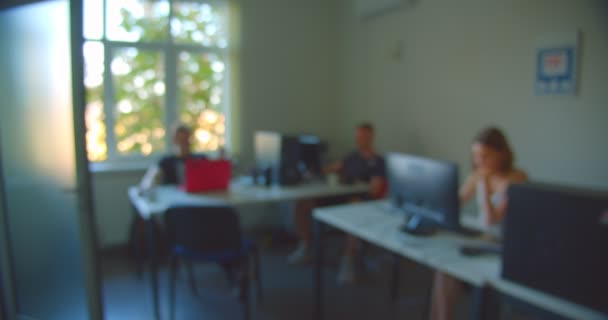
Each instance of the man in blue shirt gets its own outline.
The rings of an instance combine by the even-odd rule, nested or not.
[[[288,258],[289,264],[296,264],[310,261],[311,225],[310,211],[315,207],[365,200],[382,197],[386,189],[385,170],[384,158],[377,154],[373,146],[374,134],[374,127],[368,123],[364,123],[356,127],[355,135],[356,150],[347,155],[344,159],[324,168],[325,174],[338,174],[341,183],[368,183],[369,191],[365,194],[358,197],[342,197],[302,201],[296,202],[295,223],[300,242],[298,247]],[[342,284],[355,282],[354,258],[358,248],[358,242],[356,238],[349,236],[346,242],[346,246],[337,281]]]
[[[172,141],[175,148],[173,153],[164,156],[158,163],[151,166],[142,179],[139,187],[143,190],[149,189],[159,184],[164,185],[179,185],[184,183],[184,160],[189,159],[204,159],[207,157],[202,154],[193,154],[191,150],[191,139],[192,133],[190,128],[183,124],[178,124],[173,130],[173,137]]]

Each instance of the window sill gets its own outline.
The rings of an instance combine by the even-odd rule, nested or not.
[[[107,161],[103,162],[93,162],[89,163],[89,171],[92,173],[109,173],[132,172],[145,171],[150,165],[154,163],[153,161],[144,161],[114,162],[110,162]]]

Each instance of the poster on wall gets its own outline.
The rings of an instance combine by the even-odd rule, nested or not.
[[[536,67],[535,90],[537,95],[575,95],[577,88],[577,62],[579,39],[579,32],[570,32],[568,33],[562,33],[546,34],[539,37],[536,49]]]

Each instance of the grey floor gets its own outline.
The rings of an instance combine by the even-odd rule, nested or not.
[[[395,301],[390,300],[389,285],[391,280],[392,260],[389,254],[379,249],[368,247],[364,254],[362,279],[355,285],[339,287],[335,281],[341,238],[335,238],[329,243],[324,271],[325,297],[325,319],[335,320],[340,319],[425,319],[427,299],[432,275],[431,271],[412,262],[404,261],[400,262],[399,295]],[[311,320],[313,309],[313,265],[290,266],[284,261],[293,244],[275,244],[262,247],[261,265],[264,302],[259,304],[254,300],[252,304],[252,320],[294,319]],[[109,320],[132,319],[153,319],[151,293],[148,274],[137,276],[131,259],[124,253],[118,251],[103,255],[103,281],[105,318]],[[242,309],[237,299],[231,295],[231,289],[220,266],[200,264],[194,267],[199,294],[195,297],[191,292],[185,270],[180,270],[178,275],[175,319],[242,319]],[[168,278],[167,269],[164,265],[159,272],[161,311],[162,319],[169,319],[168,296]],[[466,319],[470,303],[470,297],[465,295],[459,305],[457,319]],[[505,319],[523,318],[503,315]]]
[[[366,250],[362,279],[354,286],[338,286],[335,280],[338,258],[340,239],[336,238],[330,245],[327,254],[328,259],[324,269],[325,299],[325,319],[422,319],[431,277],[430,271],[414,264],[405,262],[401,263],[399,298],[395,301],[389,300],[389,288],[391,268],[391,257],[380,250],[372,248]],[[285,263],[285,258],[291,248],[291,244],[274,244],[263,249],[261,260],[262,281],[264,298],[263,304],[252,303],[252,319],[312,319],[313,302],[312,265],[290,266]],[[148,275],[137,276],[131,260],[125,253],[113,252],[103,256],[103,282],[105,314],[107,320],[130,319],[153,319],[151,293]],[[185,270],[181,270],[178,276],[175,319],[242,319],[241,305],[231,294],[231,289],[221,269],[215,265],[199,264],[194,266],[199,295],[195,296],[191,293]],[[163,266],[159,274],[160,286],[161,315],[168,320],[168,279],[167,268]]]

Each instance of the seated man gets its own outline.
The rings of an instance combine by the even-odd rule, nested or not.
[[[293,264],[302,263],[310,260],[311,236],[311,211],[314,207],[326,205],[333,205],[348,202],[352,202],[382,197],[386,188],[384,159],[375,152],[373,144],[374,132],[373,126],[367,122],[356,127],[355,138],[357,150],[353,151],[341,161],[324,168],[325,173],[340,175],[341,182],[350,183],[362,182],[369,184],[369,191],[367,195],[362,197],[342,197],[330,199],[297,201],[296,205],[295,220],[297,234],[300,240],[297,248],[288,258],[288,263]],[[356,253],[358,245],[356,238],[349,236],[346,242],[346,246],[338,278],[339,283],[351,283],[355,281],[354,257]]]
[[[194,155],[191,151],[191,129],[185,125],[181,124],[175,127],[173,131],[173,139],[172,141],[175,146],[174,153],[163,157],[157,164],[150,167],[145,174],[140,184],[141,190],[146,190],[158,184],[170,184],[177,185],[184,182],[184,160],[191,157],[198,158],[204,158],[204,155]]]

